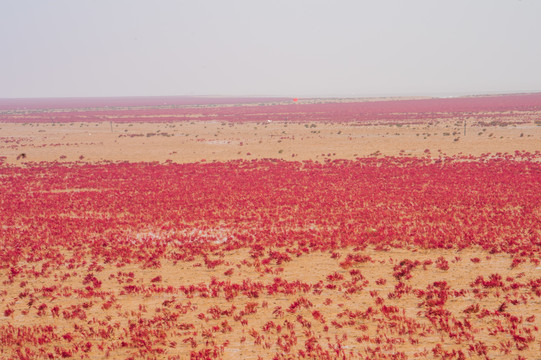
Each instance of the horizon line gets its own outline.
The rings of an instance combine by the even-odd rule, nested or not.
[[[541,93],[541,90],[521,90],[519,91],[498,91],[462,92],[446,92],[424,93],[410,93],[366,94],[345,94],[295,95],[244,95],[240,94],[234,95],[208,94],[196,94],[140,95],[111,95],[101,96],[97,95],[83,96],[41,96],[19,97],[0,97],[3,100],[61,99],[93,99],[148,98],[182,98],[237,99],[241,98],[258,99],[286,99],[290,98],[307,99],[345,99],[368,98],[410,98],[412,97],[437,98],[468,97],[475,96],[498,96],[509,95],[532,94]]]

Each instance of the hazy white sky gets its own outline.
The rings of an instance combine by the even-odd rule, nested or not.
[[[286,0],[214,0],[169,1],[161,0],[0,0],[0,97],[155,96],[160,95],[355,96],[508,92],[541,90],[541,0],[354,0],[350,1]]]

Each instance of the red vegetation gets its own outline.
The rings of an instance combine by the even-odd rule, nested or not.
[[[20,123],[37,122],[99,122],[111,119],[116,122],[193,121],[195,114],[198,121],[262,122],[269,121],[310,122],[340,122],[377,123],[423,123],[439,119],[476,119],[481,123],[525,123],[538,118],[532,113],[541,110],[541,93],[508,95],[407,100],[394,100],[359,102],[294,103],[282,98],[252,98],[228,99],[200,98],[84,99],[58,99],[56,104],[53,100],[41,99],[28,100],[22,99],[9,99],[0,101],[0,122],[16,122]],[[60,111],[50,111],[51,107]]]
[[[0,259],[1,283],[0,356],[10,358],[110,357],[129,358],[221,358],[230,349],[248,347],[274,358],[378,358],[401,359],[432,356],[443,359],[519,354],[537,351],[538,316],[517,311],[527,304],[535,310],[541,296],[541,278],[519,272],[540,262],[541,157],[537,154],[518,153],[513,156],[470,158],[420,159],[395,157],[327,161],[323,163],[270,160],[183,164],[136,163],[70,164],[30,164],[24,167],[0,165]],[[464,265],[476,269],[485,264],[475,257],[463,262],[458,254],[439,256],[445,249],[482,251],[493,256],[506,253],[511,274],[473,274],[472,280],[457,286],[451,276],[453,270]],[[306,267],[301,278],[287,271],[287,267],[300,259],[317,254],[336,266],[319,277]],[[396,262],[385,255],[389,249],[435,251],[432,259],[417,260],[413,251]],[[448,277],[415,285],[412,279],[428,274]],[[390,273],[369,277],[366,272],[387,264]],[[18,318],[27,316],[40,324],[20,325]],[[449,303],[463,304],[454,314]],[[402,307],[407,300],[417,305],[412,309]],[[420,345],[418,354],[404,351]],[[505,339],[487,346],[489,338]],[[184,272],[170,273],[176,267],[182,267]],[[233,261],[230,254],[241,254]]]

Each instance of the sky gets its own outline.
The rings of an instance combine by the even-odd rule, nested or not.
[[[535,0],[352,0],[266,0],[171,0],[1,0],[0,8],[0,98],[206,95],[213,96],[283,96],[304,97],[425,95],[436,96],[541,91],[541,0]]]

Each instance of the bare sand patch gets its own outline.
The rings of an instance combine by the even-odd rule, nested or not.
[[[108,160],[113,161],[171,161],[179,163],[202,161],[224,161],[237,159],[279,158],[289,160],[322,160],[326,158],[352,159],[359,157],[379,155],[396,156],[425,156],[428,150],[432,156],[461,154],[478,156],[485,153],[512,153],[516,150],[534,152],[541,149],[541,125],[533,123],[498,125],[482,125],[459,121],[444,121],[427,124],[385,125],[368,125],[353,123],[295,123],[277,122],[255,123],[237,123],[213,121],[168,123],[65,123],[61,124],[39,123],[18,124],[10,123],[0,124],[0,156],[5,156],[8,163],[20,163],[16,157],[23,153],[27,156],[23,161],[79,161],[92,162]]]

